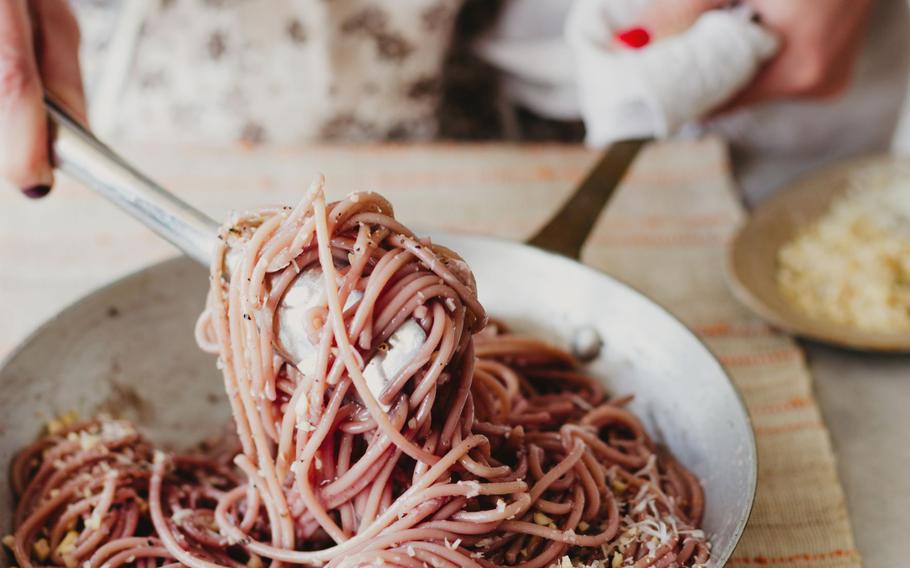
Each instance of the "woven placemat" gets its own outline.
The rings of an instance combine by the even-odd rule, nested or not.
[[[637,164],[600,223],[582,259],[640,289],[672,311],[698,334],[730,372],[745,400],[754,423],[759,455],[759,482],[754,510],[740,545],[727,566],[796,566],[852,567],[862,565],[853,540],[842,488],[838,479],[829,435],[812,392],[811,377],[802,351],[792,339],[769,328],[738,305],[724,284],[725,245],[745,213],[733,188],[724,144],[714,140],[653,147],[646,157]]]
[[[649,148],[633,168],[584,251],[585,261],[639,288],[673,311],[701,336],[732,374],[754,418],[759,450],[759,488],[751,522],[729,566],[859,567],[828,432],[816,404],[803,354],[791,338],[774,332],[742,310],[729,295],[723,280],[724,245],[744,213],[734,192],[723,144],[715,140],[662,144]],[[130,153],[141,164],[193,204],[220,219],[232,208],[296,201],[313,171],[325,172],[332,196],[359,189],[380,190],[395,203],[401,220],[412,225],[480,232],[518,239],[530,235],[560,203],[597,156],[577,146],[435,145],[420,146],[265,148],[252,151],[239,148],[134,148]],[[70,302],[111,279],[173,254],[170,247],[87,191],[64,182],[49,199],[32,203],[9,191],[0,191],[0,310],[5,320],[0,329],[0,356],[10,351],[32,328]]]

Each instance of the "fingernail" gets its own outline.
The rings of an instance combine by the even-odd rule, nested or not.
[[[626,29],[615,34],[614,38],[627,46],[634,49],[638,49],[647,46],[651,40],[651,35],[649,31],[643,27],[638,26]]]
[[[50,191],[51,187],[47,185],[36,185],[31,187],[23,189],[22,192],[28,197],[34,199],[38,199],[43,197],[47,195]]]

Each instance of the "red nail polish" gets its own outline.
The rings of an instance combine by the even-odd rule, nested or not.
[[[648,30],[642,27],[633,27],[619,32],[614,36],[616,40],[633,49],[638,49],[647,46],[651,40],[651,35]]]

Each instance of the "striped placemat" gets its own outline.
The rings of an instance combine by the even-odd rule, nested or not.
[[[730,372],[746,402],[754,423],[759,455],[759,482],[754,511],[744,537],[728,566],[854,567],[862,564],[853,540],[843,492],[837,476],[830,438],[812,392],[812,381],[802,351],[790,337],[773,331],[738,305],[726,288],[723,275],[726,242],[744,215],[730,178],[725,147],[716,140],[653,147],[645,160],[638,163],[599,225],[583,256],[585,261],[615,275],[661,302],[698,333]]]
[[[715,139],[653,146],[636,164],[583,252],[584,260],[648,293],[690,325],[729,368],[753,415],[759,447],[759,488],[753,516],[730,566],[854,567],[861,564],[853,539],[828,433],[812,394],[811,379],[801,350],[791,339],[768,328],[739,308],[723,283],[724,244],[744,214],[732,187],[724,146]],[[427,146],[244,148],[132,148],[129,154],[188,201],[220,219],[229,209],[295,201],[314,171],[325,172],[332,196],[359,189],[379,190],[395,203],[401,220],[412,225],[478,232],[519,239],[530,235],[560,203],[596,156],[585,149],[563,146],[435,145]],[[0,191],[0,312],[5,318],[0,330],[0,356],[10,351],[31,329],[73,300],[109,280],[173,254],[170,247],[84,189],[64,182],[48,200],[32,203],[9,191]]]

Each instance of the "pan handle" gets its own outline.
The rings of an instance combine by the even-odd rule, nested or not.
[[[59,103],[47,94],[45,104],[54,134],[52,146],[55,167],[100,194],[176,246],[189,256],[204,265],[208,265],[214,246],[218,224],[202,213],[163,188],[141,172],[95,137],[93,133],[81,124]]]
[[[570,197],[544,227],[527,241],[530,245],[579,260],[582,247],[589,235],[595,223],[641,149],[648,143],[651,139],[632,139],[615,143],[606,150]]]

